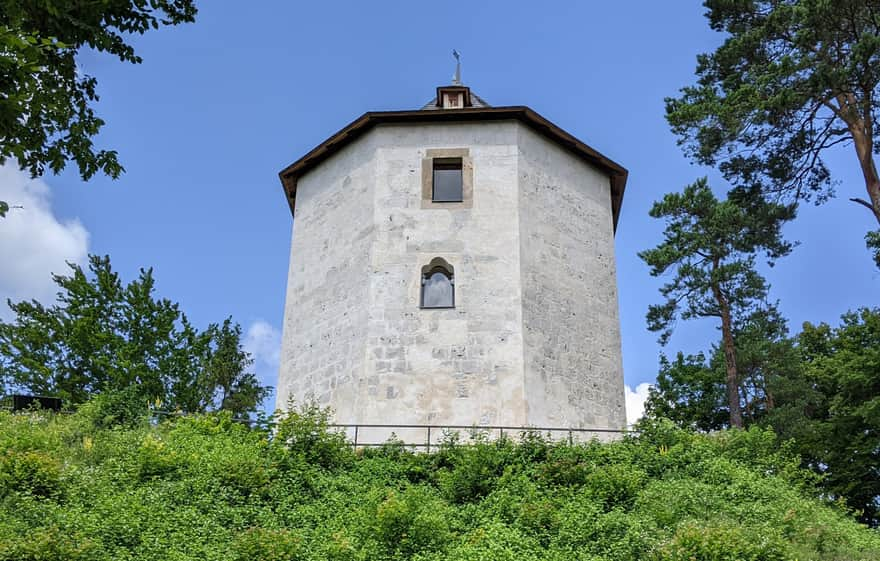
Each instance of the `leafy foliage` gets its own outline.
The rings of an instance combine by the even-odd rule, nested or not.
[[[785,545],[778,535],[768,535],[744,529],[734,522],[723,522],[710,525],[700,524],[685,525],[677,531],[672,540],[659,551],[658,559],[665,561],[690,561],[696,559],[708,561],[725,561],[733,558],[739,561],[786,561]]]
[[[868,248],[877,267],[880,268],[880,230],[876,230],[867,233],[865,237],[866,243],[866,247]]]
[[[672,272],[674,277],[659,289],[666,302],[650,306],[647,315],[648,329],[661,332],[660,343],[667,344],[676,319],[717,318],[720,324],[726,376],[727,401],[731,426],[742,426],[739,391],[742,378],[736,363],[737,348],[735,336],[741,325],[753,316],[768,313],[761,310],[768,292],[767,282],[755,269],[756,254],[764,253],[770,263],[790,252],[793,246],[782,239],[781,228],[784,223],[794,217],[794,206],[772,203],[750,196],[743,190],[732,190],[727,200],[718,200],[709,187],[706,179],[702,178],[685,188],[682,193],[669,193],[653,205],[649,215],[666,220],[663,241],[652,249],[642,251],[639,255],[651,268],[651,276],[659,276]]]
[[[728,200],[718,200],[709,187],[706,178],[702,178],[678,193],[667,194],[651,208],[650,216],[666,220],[663,241],[655,247],[638,254],[651,267],[651,276],[660,276],[672,271],[674,278],[660,289],[667,301],[650,307],[647,318],[649,329],[661,332],[661,343],[667,342],[675,319],[679,314],[684,320],[706,317],[722,317],[727,309],[734,318],[743,317],[766,298],[767,290],[766,282],[755,269],[755,255],[763,251],[771,263],[791,251],[792,245],[782,239],[781,226],[794,216],[794,207],[748,200],[733,192]]]
[[[471,446],[449,437],[435,454],[413,454],[400,447],[341,453],[338,436],[326,423],[326,412],[307,405],[287,415],[287,434],[234,422],[228,413],[177,417],[161,423],[100,429],[83,410],[72,415],[0,413],[0,448],[17,457],[37,458],[16,482],[50,481],[54,492],[35,495],[29,483],[10,483],[0,501],[0,560],[24,559],[159,560],[173,559],[350,560],[532,559],[653,560],[705,559],[866,560],[880,556],[880,537],[815,495],[810,475],[799,468],[799,459],[769,431],[755,428],[706,436],[683,431],[666,422],[645,422],[642,434],[611,443],[594,442],[571,446],[530,434],[498,441],[479,439]],[[449,481],[475,482],[484,475],[484,484],[455,489]]]
[[[659,372],[656,382],[649,391],[649,396],[645,404],[645,415],[654,418],[665,418],[673,421],[680,426],[703,431],[717,430],[728,426],[729,420],[725,391],[725,377],[723,369],[719,371],[708,364],[703,353],[686,356],[679,352],[673,361],[661,355]],[[713,358],[719,354],[715,351]]]
[[[318,406],[313,402],[307,403],[297,409],[292,399],[288,404],[288,412],[280,416],[277,427],[276,440],[285,446],[289,452],[309,463],[327,467],[345,465],[352,460],[351,450],[343,434],[333,430],[330,426],[331,422],[329,411]]]
[[[796,438],[802,453],[814,468],[824,474],[826,487],[837,496],[844,498],[852,508],[861,510],[863,519],[880,525],[880,474],[876,471],[880,462],[880,309],[861,309],[844,315],[840,327],[833,328],[825,324],[814,326],[807,322],[798,338],[798,345],[803,355],[803,381],[800,391],[793,394],[791,406],[783,408],[781,414],[799,413],[796,422],[789,421],[785,426],[787,434]]]
[[[781,402],[787,402],[794,386],[802,383],[798,373],[800,356],[793,339],[789,338],[786,324],[773,305],[750,314],[734,331],[736,346],[736,363],[738,368],[740,408],[746,425],[759,421],[766,422],[768,413]],[[659,374],[646,402],[646,413],[649,417],[670,419],[680,426],[702,431],[719,430],[730,426],[725,380],[726,372],[725,355],[720,345],[714,345],[708,358],[702,353],[691,355],[678,354],[673,362],[661,355]],[[773,422],[780,421],[778,415]]]
[[[742,343],[740,364],[744,365],[743,386],[761,386],[761,389],[741,392],[746,425],[753,424],[773,428],[783,439],[790,439],[807,467],[822,477],[821,486],[829,496],[838,498],[860,514],[862,521],[880,526],[880,476],[875,468],[880,462],[880,324],[880,309],[863,309],[843,315],[841,326],[805,324],[801,333],[789,339],[777,326],[770,329],[755,329],[738,339]],[[684,358],[680,353],[674,362],[663,359],[657,385],[652,391],[646,406],[648,418],[668,418],[678,425],[707,431],[725,428],[728,424],[723,416],[724,376],[720,353],[717,347],[709,364],[702,355]]]
[[[7,493],[14,489],[35,497],[51,498],[57,495],[61,486],[60,477],[61,468],[56,459],[42,452],[28,451],[19,452],[8,449],[0,459],[0,493]]]
[[[71,2],[64,0],[31,1],[3,0],[0,4],[0,137],[0,165],[11,157],[34,176],[42,175],[47,168],[58,174],[70,160],[75,162],[83,179],[88,179],[100,171],[114,178],[123,171],[114,150],[95,150],[93,139],[105,122],[94,114],[93,104],[98,101],[96,78],[82,73],[76,62],[80,51],[86,48],[113,55],[121,61],[136,64],[142,62],[129,41],[130,36],[163,26],[195,21],[196,9],[193,0],[153,0],[149,2],[128,0],[109,2],[97,1]]]
[[[868,208],[880,223],[880,183],[874,159],[879,103],[877,96],[880,79],[880,3],[874,0],[705,0],[710,28],[726,34],[724,42],[715,52],[698,56],[697,84],[683,88],[680,97],[666,99],[667,118],[686,153],[698,162],[718,167],[730,182],[750,189],[758,184],[763,195],[822,201],[832,195],[832,178],[822,159],[832,147],[852,145],[869,199],[851,199]]]
[[[90,256],[89,274],[77,265],[72,265],[70,276],[54,275],[59,290],[58,303],[48,307],[36,301],[8,303],[17,317],[13,323],[0,323],[0,370],[9,385],[37,394],[60,396],[70,404],[84,403],[93,393],[107,394],[96,406],[103,410],[97,423],[112,424],[124,419],[135,420],[150,402],[157,400],[165,406],[192,412],[218,408],[244,414],[254,410],[268,392],[248,370],[252,360],[241,348],[241,328],[228,319],[201,332],[192,325],[176,303],[155,297],[155,280],[151,270],[141,270],[139,278],[125,286],[111,267],[109,257]]]

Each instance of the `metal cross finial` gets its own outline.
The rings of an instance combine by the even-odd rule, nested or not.
[[[457,62],[456,63],[456,68],[455,73],[452,80],[452,85],[461,85],[461,71],[460,54],[457,50],[453,49],[452,53]]]

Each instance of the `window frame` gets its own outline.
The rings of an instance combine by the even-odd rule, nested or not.
[[[456,210],[473,208],[474,172],[474,165],[468,148],[430,148],[424,150],[424,155],[422,159],[422,185],[421,208],[437,210]],[[461,171],[462,201],[443,202],[434,200],[433,182],[434,178],[434,162],[441,164],[460,159],[461,165]]]
[[[455,274],[452,266],[447,263],[443,260],[438,258],[434,260],[423,268],[420,277],[420,283],[419,290],[420,296],[419,300],[420,308],[430,310],[455,309],[456,305]],[[425,306],[425,287],[427,280],[437,273],[444,275],[447,279],[451,288],[451,305],[447,306]]]
[[[463,158],[458,157],[452,158],[432,158],[432,183],[431,202],[438,204],[461,203],[464,201],[464,167]],[[438,199],[436,190],[437,180],[437,171],[458,171],[458,191],[459,197],[456,199]]]

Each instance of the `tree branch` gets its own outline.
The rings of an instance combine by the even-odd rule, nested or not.
[[[860,204],[868,208],[873,214],[874,210],[874,209],[873,205],[869,202],[863,199],[857,197],[851,198],[849,200],[858,204]]]

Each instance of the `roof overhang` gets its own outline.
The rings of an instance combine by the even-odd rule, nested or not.
[[[515,120],[523,123],[576,156],[605,172],[610,177],[613,224],[616,229],[628,174],[626,169],[576,138],[526,106],[510,106],[506,107],[479,107],[431,111],[417,110],[407,111],[367,112],[320,144],[297,161],[283,169],[279,174],[290,209],[293,214],[298,179],[348,144],[379,124],[407,124]]]

